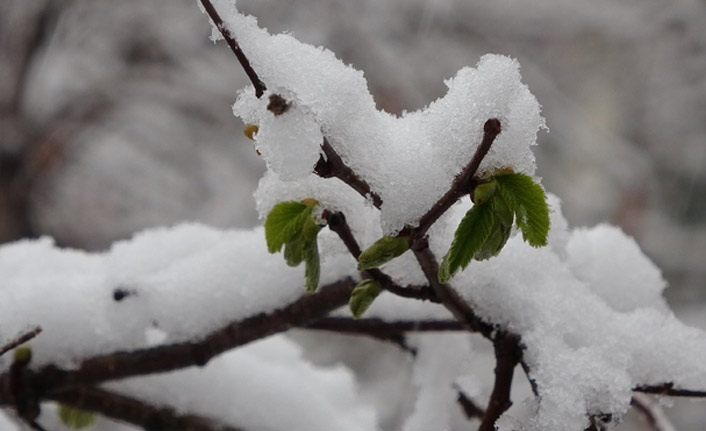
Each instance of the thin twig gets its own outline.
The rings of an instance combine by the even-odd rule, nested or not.
[[[425,237],[420,239],[416,239],[412,245],[412,250],[419,263],[422,270],[440,302],[452,313],[457,320],[463,324],[469,330],[473,332],[479,332],[487,338],[491,339],[493,327],[478,318],[466,301],[454,290],[449,285],[438,282],[438,273],[439,267],[437,262],[428,245],[428,241]]]
[[[531,377],[530,372],[531,371],[529,365],[523,360],[521,360],[520,363],[521,366],[529,383],[533,393],[535,397],[539,397],[539,392],[537,384],[535,380]]]
[[[496,358],[495,381],[489,402],[478,431],[493,431],[497,420],[512,404],[510,397],[514,369],[520,360],[521,354],[519,339],[516,335],[500,331],[494,339],[494,349]]]
[[[237,58],[248,77],[251,81],[255,89],[255,93],[257,98],[261,97],[266,89],[265,85],[261,80],[250,64],[249,60],[245,55],[238,43],[226,27],[220,16],[212,4],[210,0],[200,0],[202,5],[213,22],[219,30],[233,52]]]
[[[113,353],[86,359],[74,369],[65,370],[52,365],[47,366],[27,375],[28,383],[39,397],[49,390],[74,385],[89,385],[110,380],[170,371],[196,365],[203,366],[212,358],[221,353],[239,346],[320,318],[346,303],[355,284],[351,279],[345,279],[321,288],[316,294],[306,295],[284,307],[268,313],[262,313],[230,324],[197,341],[158,346],[134,351]],[[7,390],[8,372],[0,376],[0,406],[11,403],[11,395]]]
[[[338,154],[330,144],[327,138],[324,138],[321,146],[323,153],[314,168],[314,172],[319,176],[323,178],[338,178],[356,191],[365,198],[370,200],[377,209],[381,208],[382,200],[378,194],[372,191],[368,183],[355,174],[353,170],[345,164]]]
[[[390,322],[375,318],[356,319],[337,317],[324,317],[303,327],[307,329],[332,331],[337,333],[371,335],[384,337],[392,335],[398,335],[407,332],[448,331],[455,331],[464,330],[463,326],[458,322],[454,320],[403,320]]]
[[[66,405],[100,414],[104,416],[133,424],[148,430],[166,430],[170,429],[184,431],[242,431],[241,429],[223,424],[217,423],[210,419],[195,415],[181,414],[172,408],[154,406],[144,401],[95,387],[78,386],[57,391],[49,394],[48,398]]]
[[[384,289],[398,296],[422,300],[428,300],[434,302],[438,302],[434,291],[428,286],[415,286],[403,287],[394,282],[392,278],[377,268],[362,271],[363,276],[374,279],[379,282]],[[361,253],[361,249],[354,236],[342,212],[332,212],[326,214],[329,228],[338,235],[353,257],[357,260]]]
[[[481,420],[485,415],[485,411],[481,408],[471,399],[459,388],[455,387],[458,393],[457,401],[460,405],[463,410],[465,415],[467,419],[477,419]]]
[[[414,235],[420,238],[424,236],[428,230],[440,216],[444,213],[461,197],[471,191],[473,179],[482,161],[487,154],[496,137],[501,133],[501,124],[498,119],[493,118],[486,121],[484,125],[484,134],[481,142],[471,160],[461,173],[456,177],[447,193],[440,198],[432,207],[428,212],[421,217],[419,224],[414,230]]]
[[[646,420],[653,431],[675,431],[675,429],[659,404],[648,395],[640,393],[634,393],[631,403],[642,415]]]
[[[0,347],[0,356],[17,347],[29,341],[34,338],[41,333],[42,329],[38,325],[30,330],[27,331],[20,334]]]
[[[666,384],[653,386],[646,385],[634,387],[632,391],[647,393],[662,395],[684,397],[691,397],[706,398],[706,391],[700,390],[693,390],[677,388],[674,388],[673,383],[664,383]]]

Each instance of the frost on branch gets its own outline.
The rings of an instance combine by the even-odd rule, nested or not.
[[[240,15],[229,0],[214,1],[228,31],[238,42],[267,90],[258,98],[253,88],[241,89],[233,112],[256,127],[255,143],[269,167],[255,195],[263,219],[277,203],[315,199],[319,206],[306,212],[308,222],[327,223],[325,212],[341,211],[359,248],[365,249],[382,237],[411,232],[411,253],[398,246],[358,272],[350,241],[325,228],[314,239],[322,257],[321,284],[343,280],[374,288],[352,306],[354,313],[388,322],[452,319],[449,311],[439,305],[390,295],[394,289],[438,287],[437,279],[428,275],[419,251],[426,242],[437,262],[450,247],[457,225],[472,206],[467,197],[458,201],[416,239],[414,229],[444,195],[475,154],[488,119],[503,125],[476,174],[508,169],[537,181],[532,147],[543,124],[538,103],[521,80],[517,61],[491,54],[447,80],[448,93],[424,109],[398,117],[376,110],[362,73],[340,62],[330,51],[303,44],[290,35],[269,35],[253,18]],[[706,336],[674,319],[661,296],[665,284],[658,270],[622,231],[608,226],[570,230],[556,198],[550,195],[551,225],[546,248],[532,248],[506,223],[501,227],[505,246],[483,254],[489,260],[465,262],[446,287],[485,325],[473,327],[496,343],[500,334],[520,341],[521,359],[538,395],[527,400],[527,412],[507,411],[496,422],[498,430],[585,430],[594,414],[618,419],[629,407],[633,390],[643,386],[706,389]],[[146,231],[98,255],[59,249],[48,238],[0,247],[0,338],[8,340],[31,325],[41,326],[44,332],[31,342],[34,371],[76,377],[95,356],[125,351],[112,359],[117,362],[145,349],[200,342],[227,325],[262,320],[266,313],[274,313],[316,296],[304,294],[303,267],[290,268],[281,256],[269,254],[264,231],[220,231],[196,225]],[[366,404],[349,372],[341,366],[331,375],[336,384],[328,384],[327,371],[309,364],[290,340],[276,338],[223,355],[203,370],[110,383],[109,389],[185,410],[197,410],[238,427],[314,429],[324,422],[335,429],[372,430],[387,406]],[[468,336],[415,336],[405,348],[418,350],[411,374],[415,395],[403,429],[450,429],[458,413],[456,386],[479,395],[488,390],[467,387],[490,370],[471,369],[464,360],[472,351]],[[338,179],[325,179],[313,174],[317,162],[332,155],[321,149],[324,141],[371,190],[365,197]],[[286,235],[267,238],[272,252],[297,242],[294,228]],[[287,406],[288,415],[272,422],[270,404]],[[211,356],[195,356],[182,365],[204,365]],[[12,395],[0,391],[0,403],[10,404]],[[287,322],[260,337],[292,327]],[[333,316],[350,316],[346,308]],[[514,208],[518,218],[528,211]],[[245,391],[231,397],[229,389]]]

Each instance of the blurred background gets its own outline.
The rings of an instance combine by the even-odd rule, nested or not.
[[[346,62],[364,71],[379,108],[394,113],[421,108],[445,93],[444,80],[488,51],[518,58],[524,80],[541,103],[550,131],[539,134],[538,171],[547,189],[560,197],[571,226],[590,226],[606,221],[623,227],[663,271],[670,286],[665,295],[683,319],[704,326],[703,305],[706,300],[706,40],[706,0],[592,0],[478,1],[456,0],[238,0],[239,8],[254,15],[272,32],[289,31],[302,41],[328,47]],[[118,2],[87,0],[1,0],[0,5],[0,242],[51,234],[59,245],[99,251],[141,229],[189,220],[222,227],[249,227],[259,224],[251,195],[265,167],[242,132],[243,124],[230,113],[238,89],[249,83],[226,44],[209,42],[210,26],[194,0],[125,0]],[[698,425],[683,423],[683,429],[703,429]]]

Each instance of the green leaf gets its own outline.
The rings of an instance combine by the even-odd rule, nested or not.
[[[284,249],[284,257],[287,264],[292,267],[295,267],[302,263],[305,259],[304,250],[307,244],[300,235],[296,238],[285,244]]]
[[[517,225],[522,232],[524,241],[535,247],[546,245],[550,225],[549,212],[545,193],[541,186],[532,180],[532,178],[524,174],[507,174],[495,176],[498,183],[498,192],[504,199],[510,209],[514,212]]]
[[[320,258],[316,238],[312,242],[307,242],[304,251],[304,256],[306,263],[305,270],[306,288],[307,292],[314,293],[317,289],[319,284],[320,274]]]
[[[496,215],[491,233],[482,245],[480,249],[474,254],[473,258],[476,260],[486,260],[498,255],[506,243],[510,236],[512,225],[508,225],[500,222],[500,218]]]
[[[315,240],[321,228],[316,222],[314,216],[309,213],[308,216],[304,219],[301,231],[302,237],[305,241],[309,242]]]
[[[306,220],[310,217],[313,207],[304,203],[292,201],[285,201],[275,205],[268,215],[265,221],[265,233],[268,249],[271,254],[280,251],[283,245],[292,240],[302,229]]]
[[[95,420],[95,413],[72,407],[62,404],[60,404],[58,410],[58,414],[63,423],[72,428],[77,429],[81,429],[89,426],[93,424]]]
[[[495,212],[492,205],[485,203],[486,204],[475,205],[469,210],[461,221],[455,233],[453,241],[449,250],[445,256],[440,267],[438,279],[442,283],[446,283],[456,272],[460,268],[465,268],[478,252],[482,250],[483,246],[491,235],[495,226]]]
[[[378,240],[360,254],[358,258],[358,269],[359,271],[375,268],[399,256],[409,249],[409,238],[405,236],[396,237],[384,236]]]
[[[318,234],[321,228],[316,222],[313,216],[309,216],[304,221],[301,231],[296,234],[290,241],[285,244],[284,249],[284,257],[286,262],[289,266],[296,267],[305,260],[305,249],[310,246],[311,241],[315,242]]]
[[[360,282],[353,290],[349,299],[349,307],[354,318],[356,319],[360,318],[369,307],[382,290],[381,284],[377,281],[372,279],[365,279]]]

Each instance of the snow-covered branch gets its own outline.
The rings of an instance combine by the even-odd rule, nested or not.
[[[325,331],[397,341],[410,355],[394,362],[406,378],[403,430],[450,429],[460,402],[467,416],[481,419],[480,430],[575,431],[600,428],[600,421],[621,418],[638,392],[702,397],[706,392],[684,388],[706,388],[705,333],[678,322],[663,299],[664,279],[631,238],[605,224],[591,229],[569,229],[558,199],[543,190],[531,148],[544,124],[538,102],[522,81],[517,61],[498,55],[484,55],[475,68],[465,67],[446,83],[449,92],[423,109],[396,116],[377,110],[362,73],[343,63],[328,50],[303,44],[289,34],[271,35],[251,17],[241,14],[230,0],[200,0],[214,27],[212,39],[225,38],[254,86],[240,91],[233,110],[242,120],[268,168],[254,196],[265,227],[249,231],[221,231],[192,224],[147,231],[98,255],[58,248],[47,238],[0,247],[0,334],[6,340],[32,323],[43,327],[41,337],[31,333],[7,344],[5,351],[27,340],[32,356],[0,363],[0,404],[14,409],[33,424],[42,401],[55,400],[149,428],[166,426],[184,429],[302,429],[371,430],[380,427],[380,406],[359,394],[358,378],[383,381],[394,372],[366,353],[358,363],[347,355],[316,354]],[[492,342],[496,377],[489,390],[478,380],[490,370],[471,367],[471,331]],[[532,383],[524,413],[510,406],[514,371],[519,363]],[[345,336],[352,351],[369,340]],[[289,416],[271,415],[277,404],[287,404]],[[290,336],[272,336],[292,328],[309,328]],[[490,398],[484,409],[470,399]],[[184,397],[172,394],[187,387]]]
[[[132,351],[110,353],[85,359],[75,369],[62,369],[51,364],[28,374],[24,377],[26,382],[39,397],[61,388],[91,385],[108,381],[143,375],[172,371],[192,366],[205,366],[213,357],[242,345],[294,327],[304,325],[326,315],[331,311],[346,303],[354,284],[353,280],[347,279],[321,288],[319,293],[304,296],[282,308],[268,313],[261,313],[232,323],[205,336],[200,340],[159,346]],[[0,405],[12,404],[12,395],[9,391],[12,376],[10,372],[0,375]]]

